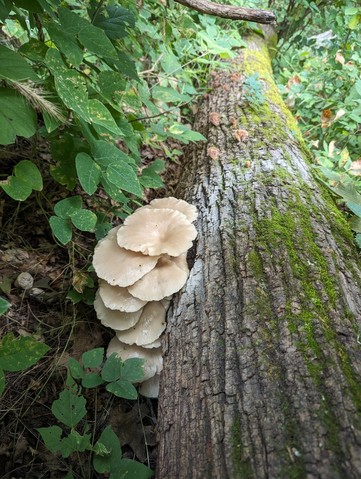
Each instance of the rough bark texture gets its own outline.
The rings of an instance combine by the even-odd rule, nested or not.
[[[272,12],[263,10],[249,8],[245,8],[232,5],[220,4],[208,1],[209,0],[175,0],[179,3],[189,8],[194,9],[202,13],[230,19],[239,20],[251,21],[263,24],[275,23],[275,16]]]
[[[158,479],[257,479],[320,478],[359,479],[361,475],[361,358],[360,353],[361,275],[350,231],[328,194],[315,180],[300,136],[274,85],[267,49],[261,40],[254,40],[236,66],[236,71],[216,74],[212,77],[211,93],[203,101],[195,128],[206,136],[207,142],[195,146],[186,157],[177,195],[198,206],[200,214],[197,224],[199,235],[194,249],[193,264],[187,285],[173,302],[164,339],[164,366],[159,403],[159,446]],[[265,87],[266,103],[258,108],[252,107],[242,86],[243,75],[258,72]]]

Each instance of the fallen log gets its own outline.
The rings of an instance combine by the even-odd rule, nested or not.
[[[163,340],[164,364],[159,401],[159,453],[157,469],[157,479],[216,479],[361,478],[361,365],[360,342],[361,308],[361,275],[359,258],[347,223],[322,185],[315,180],[309,156],[296,125],[280,96],[273,81],[269,51],[262,37],[254,37],[229,71],[214,72],[211,82],[211,91],[201,104],[195,126],[208,140],[191,148],[184,161],[176,195],[199,207],[198,238],[193,254],[191,273],[186,286],[174,301],[168,316],[168,326]],[[264,103],[260,93],[245,88],[245,79],[256,73],[263,86]]]

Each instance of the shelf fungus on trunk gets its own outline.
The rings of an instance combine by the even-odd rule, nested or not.
[[[140,208],[126,219],[123,225],[113,228],[96,246],[93,258],[93,265],[99,280],[99,288],[96,295],[94,306],[97,316],[103,325],[112,328],[116,334],[109,344],[107,355],[116,352],[122,360],[136,357],[144,359],[144,377],[138,392],[147,397],[158,397],[160,375],[162,368],[162,361],[160,336],[166,327],[166,314],[173,294],[181,290],[188,278],[187,252],[197,235],[196,229],[192,223],[196,220],[198,214],[196,208],[185,201],[170,197],[153,200],[150,204]]]

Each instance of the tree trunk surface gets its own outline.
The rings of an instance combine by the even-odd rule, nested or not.
[[[163,340],[164,364],[159,401],[159,452],[157,479],[281,479],[286,478],[361,479],[361,356],[360,352],[361,308],[361,273],[350,229],[326,191],[314,178],[301,137],[273,82],[268,50],[263,40],[255,38],[234,64],[232,71],[213,73],[210,93],[205,97],[198,114],[195,129],[203,133],[207,140],[192,147],[182,165],[183,170],[176,196],[185,198],[199,208],[198,231],[189,279],[184,289],[174,300],[168,315],[168,326]],[[256,108],[250,100],[251,92],[242,86],[245,77],[257,72],[264,87],[265,103]]]

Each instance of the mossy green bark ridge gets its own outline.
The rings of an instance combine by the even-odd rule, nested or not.
[[[359,255],[354,247],[352,234],[327,191],[315,181],[307,152],[296,124],[284,104],[273,82],[268,50],[260,38],[255,38],[236,63],[234,71],[213,74],[210,93],[204,100],[195,127],[206,136],[208,142],[194,146],[186,157],[178,193],[199,208],[198,235],[194,262],[187,285],[174,302],[164,342],[164,370],[159,405],[159,479],[300,479],[359,479],[361,475],[361,358],[360,346],[361,278]],[[243,91],[244,74],[258,73],[264,88],[265,103],[255,107]]]

